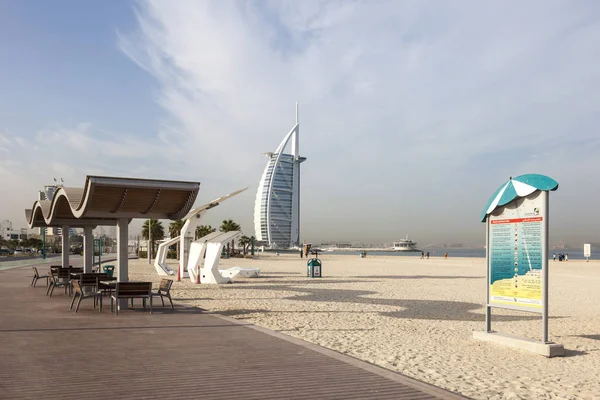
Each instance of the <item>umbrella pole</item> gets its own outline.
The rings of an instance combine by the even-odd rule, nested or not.
[[[543,221],[544,236],[542,242],[542,267],[543,271],[542,284],[542,339],[542,343],[548,343],[548,283],[549,279],[548,262],[548,254],[547,250],[549,234],[549,191],[542,191],[543,201]]]
[[[490,290],[490,262],[489,247],[490,249],[489,240],[489,231],[490,227],[489,214],[486,218],[486,293],[487,291],[486,300],[486,332],[492,332],[491,325],[491,319],[492,317],[491,312],[491,308],[489,304]]]

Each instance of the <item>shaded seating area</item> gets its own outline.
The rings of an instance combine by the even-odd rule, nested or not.
[[[181,219],[190,211],[196,199],[200,186],[199,182],[96,176],[87,176],[83,187],[58,187],[51,200],[36,200],[31,208],[25,209],[25,214],[29,228],[39,228],[60,227],[63,232],[68,232],[70,228],[83,228],[83,268],[78,270],[72,269],[70,274],[85,273],[93,273],[93,229],[99,226],[116,226],[117,240],[117,251],[116,268],[112,267],[109,271],[117,274],[119,283],[129,281],[128,264],[128,248],[129,224],[133,218],[150,219]],[[67,276],[65,271],[69,266],[69,250],[68,235],[62,235],[62,262],[60,266],[51,266],[48,295],[52,296],[55,288],[64,288],[66,293],[73,288],[71,281],[80,277]],[[112,296],[117,286],[102,279],[94,286],[90,282],[80,280],[79,285],[82,293],[86,293],[88,289]],[[118,299],[116,307],[126,309],[128,305],[128,300]],[[158,293],[164,294],[168,292],[159,288]],[[97,273],[102,272],[99,265]],[[145,298],[152,298],[149,293]],[[151,293],[151,285],[147,292]]]
[[[48,282],[46,294],[51,298],[55,288],[64,288],[64,295],[71,294],[69,310],[72,310],[75,305],[76,314],[83,300],[92,297],[94,309],[98,306],[99,312],[103,311],[103,296],[111,297],[111,312],[118,314],[120,307],[115,306],[121,300],[130,300],[132,308],[134,299],[142,299],[142,304],[145,309],[149,299],[150,301],[150,313],[152,313],[152,297],[157,296],[161,298],[163,307],[165,306],[164,297],[168,299],[173,311],[174,307],[170,292],[174,280],[163,279],[156,291],[152,291],[152,282],[117,282],[117,277],[113,277],[108,273],[84,273],[80,267],[72,267],[62,268],[58,266],[51,266],[48,275],[40,275],[37,267],[33,267],[34,279],[29,286],[34,286],[36,279],[46,278]]]

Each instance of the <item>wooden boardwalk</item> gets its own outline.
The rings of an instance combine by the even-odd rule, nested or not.
[[[0,399],[152,399],[156,398],[199,399],[460,399],[457,395],[339,353],[267,330],[223,317],[206,314],[199,309],[178,306],[174,311],[157,307],[153,316],[140,308],[116,316],[110,314],[109,305],[101,314],[94,310],[91,299],[84,300],[78,314],[68,311],[69,297],[57,288],[52,298],[45,296],[44,282],[40,280],[37,288],[29,288],[31,267],[0,271]],[[39,272],[46,271],[47,266],[42,266]]]

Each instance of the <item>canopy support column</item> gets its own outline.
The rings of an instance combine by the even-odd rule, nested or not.
[[[92,234],[93,228],[90,226],[84,226],[84,251],[83,253],[84,257],[83,264],[85,273],[91,273],[93,266],[93,238]]]
[[[69,266],[69,225],[62,225],[62,267],[64,268],[68,268]]]
[[[128,229],[129,219],[119,219],[117,222],[117,267],[118,269],[117,274],[119,282],[128,282]],[[127,299],[122,299],[118,305],[121,310],[127,309]]]

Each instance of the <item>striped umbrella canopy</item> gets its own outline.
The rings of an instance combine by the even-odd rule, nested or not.
[[[527,196],[537,190],[544,190],[553,191],[558,188],[558,182],[547,176],[536,174],[526,174],[513,178],[511,177],[508,182],[504,183],[493,195],[488,202],[481,215],[481,221],[485,222],[487,215],[491,213],[497,208],[505,205],[518,198]]]

